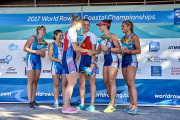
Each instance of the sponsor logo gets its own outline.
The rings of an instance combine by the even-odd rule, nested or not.
[[[149,52],[158,52],[159,49],[160,51],[160,43],[159,42],[151,41],[149,44]]]
[[[180,67],[172,67],[171,70],[171,75],[180,75]]]
[[[1,91],[0,96],[11,96],[11,92],[2,92]]]
[[[162,67],[160,66],[151,66],[151,76],[162,76]]]
[[[51,73],[51,70],[43,70],[42,73]]]
[[[180,46],[169,46],[168,49],[176,49],[174,50],[179,49],[180,49]]]
[[[174,11],[174,25],[180,25],[180,8],[175,8]]]
[[[180,95],[176,95],[168,94],[161,94],[159,95],[155,94],[155,98],[164,98],[162,99],[166,98],[170,99],[168,98],[173,99],[180,99]]]
[[[8,64],[10,64],[8,63],[12,60],[12,56],[11,55],[7,55],[6,58],[0,59],[0,65],[2,63],[6,64],[4,63]]]
[[[146,56],[146,62],[154,62],[152,60],[152,56],[148,56],[147,58]]]
[[[17,74],[16,69],[17,68],[12,67],[8,67],[6,74]]]
[[[13,42],[12,45],[11,43],[8,47],[8,50],[14,51],[19,50],[19,46],[14,44]]]
[[[22,59],[22,62],[26,62],[26,57],[22,57],[23,61]]]
[[[149,56],[147,57],[146,58],[146,62],[163,62],[168,60],[165,58],[161,58],[157,56]]]

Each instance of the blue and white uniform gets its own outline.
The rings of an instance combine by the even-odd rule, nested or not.
[[[132,54],[124,53],[124,56],[122,58],[122,68],[127,68],[128,65],[130,65],[138,68],[138,63],[137,59],[136,54]],[[130,50],[135,50],[135,48],[134,44],[129,47],[127,48]],[[131,34],[128,38],[129,41],[134,33],[131,33]],[[125,36],[121,39],[125,41],[126,40],[125,37]]]
[[[72,42],[77,42],[77,33],[75,28],[70,28],[65,34],[64,40],[63,53],[63,57],[62,62],[65,69],[66,74],[74,73],[77,72],[77,68],[75,60],[74,52],[73,49]]]
[[[30,70],[36,70],[34,69],[38,70],[41,70],[41,58],[40,54],[28,53],[27,54],[26,61],[26,65],[27,71]],[[31,50],[39,50],[37,48],[38,40],[36,36],[35,35],[35,40],[30,47]],[[45,40],[42,41],[45,42]]]
[[[86,38],[85,39],[81,45],[81,48],[85,49],[92,50],[92,44],[97,44],[97,39],[96,41],[97,36],[93,33],[89,31],[86,33]],[[87,52],[82,52],[81,55],[81,61],[79,67],[79,74],[83,69],[85,67],[90,67],[91,61],[91,56],[88,55]],[[95,66],[92,72],[92,74],[95,74],[97,70],[97,66]],[[96,63],[96,60],[95,61]]]
[[[113,52],[109,51],[105,51],[104,58],[105,62],[104,60],[104,66],[108,66],[119,67],[119,61],[118,63],[119,60],[117,54]],[[115,48],[114,44],[113,43],[109,41],[109,37],[107,40],[107,42],[106,46],[111,48]],[[108,37],[110,36],[111,33],[109,33]]]
[[[52,61],[52,65],[51,69],[52,75],[58,75],[65,74],[65,70],[62,64],[58,62],[54,61]],[[54,58],[62,60],[63,52],[63,47],[58,47],[57,46],[55,42],[52,43],[54,47],[53,52],[53,56]],[[63,42],[62,45],[63,46]]]

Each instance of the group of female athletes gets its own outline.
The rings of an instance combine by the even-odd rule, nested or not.
[[[137,92],[135,84],[135,80],[136,72],[138,67],[138,63],[136,55],[141,53],[140,43],[139,39],[133,30],[133,24],[130,20],[123,21],[121,26],[122,32],[126,35],[121,38],[122,41],[131,40],[134,44],[129,47],[125,47],[121,48],[120,44],[116,35],[110,32],[110,29],[112,20],[102,20],[100,23],[96,24],[99,28],[103,35],[107,40],[106,44],[100,44],[96,50],[96,45],[98,40],[95,34],[89,31],[90,26],[90,22],[87,18],[83,20],[80,16],[71,15],[72,19],[72,23],[70,29],[65,33],[64,38],[64,42],[62,42],[63,36],[63,32],[60,30],[54,30],[54,42],[50,43],[48,48],[49,48],[48,54],[51,61],[52,59],[52,64],[51,69],[54,87],[54,96],[55,102],[53,107],[58,107],[60,75],[62,80],[62,84],[63,106],[62,113],[78,113],[78,111],[83,109],[87,111],[92,111],[96,110],[94,103],[96,95],[96,89],[95,80],[97,67],[97,63],[95,59],[95,54],[100,54],[103,49],[104,52],[103,78],[110,100],[110,102],[104,112],[112,112],[116,111],[116,105],[115,101],[116,95],[116,78],[119,66],[119,60],[117,54],[123,54],[122,59],[122,72],[125,82],[127,83],[130,101],[130,105],[126,107],[123,111],[132,114],[136,114],[140,113],[137,104]],[[24,45],[24,49],[27,53],[26,66],[27,64],[27,76],[28,80],[27,87],[27,91],[29,103],[28,104],[28,108],[35,109],[36,106],[40,106],[35,102],[35,96],[37,87],[37,83],[40,76],[41,70],[41,55],[45,54],[45,50],[38,50],[36,45],[40,42],[44,42],[43,37],[46,33],[46,29],[44,26],[40,26],[36,29],[37,35],[30,37]],[[84,70],[84,67],[88,67],[88,69],[91,73],[89,80],[88,78],[90,88],[91,96],[91,101],[90,105],[86,109],[84,104],[85,94],[85,84],[86,80],[82,70]],[[70,105],[70,101],[73,91],[73,89],[77,82],[78,72],[79,74],[79,82],[80,100],[80,104],[75,108]],[[83,34],[87,36],[84,41],[79,45],[77,41],[77,32],[83,27]],[[78,60],[81,54],[81,58],[79,67],[79,71],[77,71],[76,63]]]

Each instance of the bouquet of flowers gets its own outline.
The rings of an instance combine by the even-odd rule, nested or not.
[[[77,40],[78,38],[78,43],[81,45],[87,36],[88,35],[82,34],[78,34]]]
[[[89,67],[84,67],[81,72],[85,77],[86,81],[87,80],[90,78],[91,74],[91,68]]]
[[[131,38],[129,41],[128,39],[124,40],[123,41],[120,37],[121,47],[122,45],[122,51],[124,48],[128,48],[130,47],[135,43],[133,42],[132,42]],[[121,53],[122,57],[124,54],[125,53]]]
[[[40,43],[36,44],[38,50],[45,50],[48,45],[48,43],[46,42],[38,42]],[[46,55],[41,55],[42,58],[46,57],[44,56]]]
[[[105,46],[107,42],[107,40],[109,37],[110,36],[104,37],[106,36],[102,35],[99,37],[102,38],[97,41],[100,45],[104,45]],[[102,53],[105,54],[105,52],[106,51],[102,50]]]

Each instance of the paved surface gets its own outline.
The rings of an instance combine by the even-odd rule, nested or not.
[[[1,103],[0,106],[0,120],[180,120],[180,108],[176,107],[139,107],[141,114],[137,115],[129,115],[129,114],[122,111],[125,106],[119,105],[117,107],[117,111],[112,113],[103,113],[103,110],[107,107],[104,105],[97,105],[96,108],[97,110],[93,112],[79,111],[79,113],[77,114],[63,114],[61,113],[62,107],[56,108],[52,108],[52,104],[42,104],[34,110],[31,110],[27,108],[27,104],[5,104]]]

